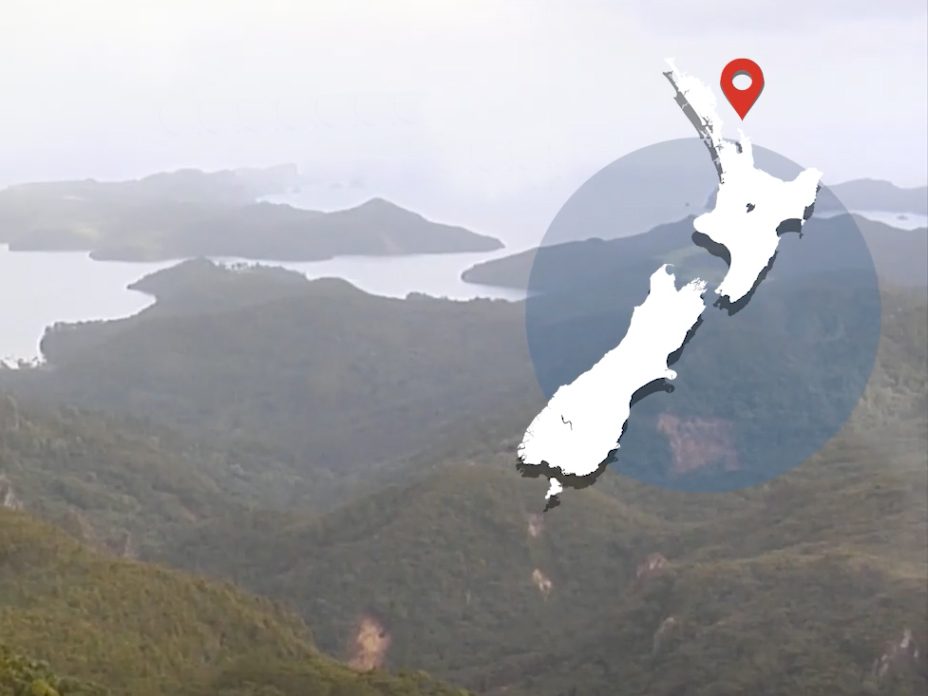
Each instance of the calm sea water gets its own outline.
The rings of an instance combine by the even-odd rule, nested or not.
[[[152,272],[172,266],[177,262],[146,263],[95,262],[85,253],[57,252],[12,252],[0,244],[0,359],[34,359],[39,357],[38,344],[46,328],[53,323],[119,318],[135,314],[152,303],[152,297],[126,289],[128,285]],[[322,262],[304,263],[267,263],[301,272],[310,278],[335,277],[347,280],[366,292],[382,296],[403,297],[412,292],[464,301],[476,297],[523,300],[524,292],[465,284],[460,279],[461,273],[476,263],[516,253],[520,249],[510,248],[489,253],[478,253],[397,257],[344,257]],[[899,228],[910,229],[928,226],[928,216],[908,215],[903,218],[891,213],[861,211],[861,215]]]
[[[59,252],[12,252],[4,245],[0,245],[0,360],[31,359],[40,358],[38,344],[46,328],[53,323],[119,318],[133,315],[151,304],[154,299],[144,294],[129,290],[127,286],[155,271],[172,266],[178,262],[147,263],[95,262],[85,253]],[[393,258],[347,257],[312,263],[263,262],[301,272],[310,278],[335,277],[345,279],[369,293],[388,297],[404,297],[411,291],[458,300],[480,297],[514,300],[523,299],[523,292],[465,284],[460,279],[461,273],[476,263],[514,253],[513,248],[487,253],[409,256]],[[240,259],[221,259],[232,263]]]
[[[868,219],[888,225],[900,229],[911,230],[928,227],[928,216],[924,215],[891,213],[878,211],[852,211],[859,215]],[[831,217],[828,215],[821,215],[815,214],[821,217]]]

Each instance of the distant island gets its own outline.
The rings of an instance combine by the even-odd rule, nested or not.
[[[681,262],[689,264],[692,273],[708,278],[713,271],[704,262],[700,263],[700,255],[691,249],[692,220],[691,216],[676,223],[658,226],[646,233],[608,240],[594,238],[548,246],[543,256],[544,263],[565,269],[586,268],[592,277],[609,274],[610,268],[633,269],[637,264],[672,263],[682,269]],[[854,221],[866,242],[881,281],[895,285],[917,287],[928,285],[928,229],[923,227],[912,230],[904,230],[854,215]],[[529,250],[477,264],[461,273],[463,282],[479,285],[527,290],[538,249]],[[826,230],[834,224],[835,218],[814,217],[809,222],[811,235],[820,229]],[[547,276],[552,279],[556,275],[548,272]]]
[[[848,211],[866,211],[898,214],[901,218],[903,214],[928,215],[928,186],[905,188],[899,187],[889,181],[870,179],[859,179],[828,186],[822,190],[816,200],[815,209],[816,213],[838,213]],[[715,191],[707,202],[707,208],[714,207]]]
[[[888,181],[869,179],[858,179],[828,187],[845,209],[855,211],[878,211],[903,214],[928,215],[928,186],[901,188]],[[829,212],[838,208],[828,199],[816,203],[816,210],[820,212]]]
[[[304,182],[294,164],[264,169],[240,169],[208,173],[197,170],[182,170],[124,182],[77,181],[23,184],[0,190],[0,244],[7,243],[12,251],[87,251],[96,260],[143,261],[166,261],[202,256],[271,261],[319,261],[347,255],[380,256],[494,251],[503,247],[502,241],[458,227],[436,223],[377,197],[355,208],[327,213],[260,201],[265,196],[297,191]]]

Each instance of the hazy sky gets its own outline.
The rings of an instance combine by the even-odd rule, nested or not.
[[[750,57],[763,68],[767,86],[743,125],[754,142],[823,172],[830,183],[861,177],[885,178],[908,187],[928,181],[928,4],[923,0],[387,0],[131,0],[0,0],[0,86],[5,99],[0,114],[0,183],[68,178],[125,179],[187,166],[209,169],[294,162],[324,184],[358,182],[366,193],[378,193],[443,219],[460,215],[485,224],[536,224],[549,217],[583,179],[623,154],[655,142],[694,135],[673,101],[673,89],[662,76],[666,58],[717,88],[722,67],[734,57]],[[719,91],[720,113],[733,137],[738,119]]]

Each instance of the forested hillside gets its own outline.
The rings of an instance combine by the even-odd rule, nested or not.
[[[915,694],[924,689],[928,558],[928,463],[928,425],[925,407],[926,301],[908,291],[885,291],[885,325],[880,357],[867,392],[849,424],[824,450],[795,471],[759,488],[728,494],[684,494],[654,489],[608,472],[591,489],[565,492],[563,505],[541,516],[542,482],[522,479],[513,471],[512,440],[497,438],[496,453],[447,453],[446,464],[427,466],[416,483],[395,486],[320,517],[279,513],[253,513],[200,524],[164,552],[165,561],[232,580],[258,592],[289,599],[306,616],[312,616],[317,638],[327,651],[344,654],[359,616],[371,616],[391,635],[385,663],[398,668],[413,664],[486,692],[551,695],[571,693],[611,696],[617,682],[630,694],[676,694],[688,687],[707,694]],[[910,631],[922,657],[895,647]]]
[[[928,0],[877,2],[568,0],[0,0],[0,696],[928,696],[928,196],[925,128]],[[680,67],[652,51],[676,43]],[[758,143],[765,138],[800,157],[795,161]]]
[[[119,694],[277,695],[328,694],[441,694],[443,686],[412,686],[414,677],[377,676],[377,669],[426,673],[490,696],[601,696],[632,695],[907,696],[925,692],[928,594],[928,461],[928,306],[923,289],[883,287],[881,349],[867,390],[848,424],[823,450],[795,470],[760,487],[724,494],[689,494],[650,487],[607,470],[589,489],[564,491],[562,505],[542,514],[544,481],[522,478],[515,469],[515,445],[542,400],[528,357],[518,304],[374,298],[338,281],[309,282],[282,271],[221,269],[207,262],[192,262],[141,282],[160,302],[131,320],[58,328],[47,336],[48,365],[2,373],[2,384],[13,392],[0,400],[0,462],[3,505],[47,518],[71,534],[7,510],[0,521],[7,537],[1,570],[3,638],[17,654],[49,661],[55,673],[100,683]]]
[[[174,427],[228,438],[238,436],[260,444],[302,471],[336,471],[341,475],[411,456],[514,409],[533,409],[543,400],[529,361],[520,305],[499,301],[454,302],[421,297],[403,301],[371,296],[340,280],[309,281],[295,273],[265,269],[248,272],[220,269],[207,262],[191,262],[143,280],[139,285],[157,294],[161,301],[136,317],[122,321],[59,327],[47,334],[42,347],[50,363],[45,369],[0,372],[0,384],[18,393],[106,411],[151,418]]]
[[[309,630],[295,614],[270,600],[249,596],[227,585],[209,582],[158,566],[114,558],[88,549],[62,532],[17,510],[0,509],[0,634],[9,648],[0,648],[0,692],[18,696],[167,696],[221,694],[229,696],[304,696],[310,694],[337,696],[457,696],[463,692],[442,686],[424,676],[394,676],[378,671],[360,671],[321,655],[313,645]],[[89,680],[110,691],[82,683]],[[58,678],[55,674],[67,674],[71,679]]]

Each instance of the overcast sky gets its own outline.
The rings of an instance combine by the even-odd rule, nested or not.
[[[182,167],[212,169],[294,162],[322,183],[358,183],[365,194],[381,194],[439,218],[466,215],[487,225],[548,219],[575,187],[604,165],[641,146],[693,134],[662,74],[665,57],[716,88],[727,135],[734,136],[738,119],[717,88],[721,69],[734,57],[750,57],[763,68],[767,86],[743,125],[753,141],[801,164],[819,168],[830,183],[863,177],[884,178],[904,186],[924,185],[928,179],[928,4],[923,0],[349,0],[0,0],[0,183],[69,178],[125,179]],[[497,212],[481,219],[480,210]]]

